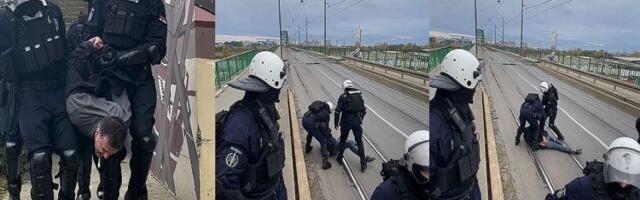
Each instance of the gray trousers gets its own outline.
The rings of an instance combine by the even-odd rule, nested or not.
[[[99,122],[105,117],[112,116],[120,118],[128,124],[130,124],[131,114],[131,104],[125,91],[120,95],[113,94],[113,100],[110,101],[104,98],[98,98],[90,94],[84,93],[77,93],[69,96],[66,101],[66,108],[70,120],[82,134],[92,139],[95,130]]]

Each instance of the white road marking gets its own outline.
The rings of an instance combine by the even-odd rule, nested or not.
[[[403,132],[387,120],[379,114],[367,104],[365,102],[365,106],[373,113],[383,121],[386,123],[393,129],[402,135],[406,138],[408,138],[408,136],[407,134]],[[341,86],[338,82],[331,78],[316,66],[312,66],[315,68],[328,79],[333,82],[336,86],[341,87]]]

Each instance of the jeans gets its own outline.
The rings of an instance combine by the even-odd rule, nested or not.
[[[572,153],[572,149],[569,149],[571,148],[565,146],[561,143],[553,136],[548,136],[548,141],[546,147],[546,149],[558,150],[559,151],[567,153]]]

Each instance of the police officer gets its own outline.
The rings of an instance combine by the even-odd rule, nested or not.
[[[314,101],[309,107],[309,111],[304,114],[302,121],[303,127],[308,133],[305,146],[305,153],[309,153],[312,149],[311,143],[313,138],[317,139],[321,146],[321,153],[323,157],[323,169],[327,169],[331,168],[331,164],[328,160],[328,156],[335,156],[339,150],[336,140],[331,133],[331,129],[329,128],[330,114],[333,108],[333,104],[330,102]],[[358,154],[359,150],[356,143],[352,140],[347,140],[344,145],[354,153]],[[365,156],[365,162],[371,162],[375,160],[373,157]]]
[[[362,137],[363,137],[363,130],[361,126],[366,114],[366,109],[364,101],[361,94],[361,91],[355,88],[353,82],[350,80],[345,80],[342,85],[344,92],[339,98],[335,111],[334,126],[337,130],[339,126],[341,134],[340,136],[338,156],[336,158],[338,163],[342,165],[343,154],[346,147],[345,142],[346,142],[350,131],[352,130],[358,147],[358,156],[360,157],[361,171],[363,172],[367,169],[367,164]]]
[[[11,65],[12,49],[14,46],[14,28],[12,24],[12,9],[8,7],[11,3],[7,1],[0,1],[2,5],[0,8],[0,94],[0,136],[4,137],[5,144],[5,158],[7,181],[9,196],[11,200],[19,200],[21,187],[20,168],[19,156],[22,148],[22,140],[19,132],[16,108],[16,90],[15,85],[17,77],[4,73],[6,69],[14,67],[7,65]]]
[[[53,199],[52,164],[52,153],[58,153],[61,158],[60,190],[57,199],[73,199],[79,160],[75,129],[69,121],[65,110],[64,79],[66,71],[65,60],[66,45],[65,38],[65,27],[61,11],[58,6],[48,1],[32,0],[14,2],[15,10],[13,11],[15,32],[15,45],[12,53],[15,75],[8,75],[3,73],[5,77],[18,77],[17,84],[19,88],[18,103],[18,115],[19,127],[24,143],[27,148],[30,165],[31,188],[31,199]]]
[[[77,141],[81,144],[80,147],[81,162],[78,171],[78,185],[77,200],[89,200],[91,195],[89,185],[90,187],[90,177],[92,162],[92,142],[89,138],[80,137]],[[86,22],[89,14],[83,14],[71,23],[70,24],[66,34],[67,38],[67,42],[70,49],[74,49],[80,45],[83,40],[84,25]]]
[[[431,136],[430,145],[430,167],[432,175],[432,181],[442,193],[441,197],[445,199],[480,199],[480,193],[476,176],[480,164],[479,145],[474,124],[474,117],[469,104],[473,103],[473,98],[477,84],[481,79],[481,67],[479,61],[468,51],[457,49],[449,52],[442,61],[442,73],[430,77],[430,86],[436,88],[435,96],[430,102],[429,119]]]
[[[162,0],[97,0],[92,3],[88,21],[85,27],[85,39],[91,40],[96,48],[100,48],[104,45],[109,45],[115,49],[117,54],[113,56],[128,54],[132,51],[145,51],[149,53],[147,59],[137,59],[138,63],[114,64],[118,67],[128,71],[129,76],[133,79],[134,83],[126,89],[132,104],[132,123],[130,133],[132,137],[131,148],[132,154],[130,163],[131,175],[125,199],[148,199],[146,183],[154,150],[157,142],[157,136],[153,133],[154,115],[157,100],[154,80],[151,70],[151,64],[158,64],[165,55],[167,29],[164,4]]]
[[[605,162],[596,161],[588,162],[583,172],[585,176],[579,177],[566,184],[564,188],[558,190],[553,193],[546,196],[546,200],[631,200],[640,199],[640,166],[640,145],[633,139],[626,137],[621,137],[614,140],[610,145],[607,152],[604,156]]]
[[[331,163],[328,160],[330,153],[331,149],[333,149],[335,144],[328,141],[332,138],[331,134],[331,130],[329,126],[330,119],[330,115],[333,105],[329,102],[315,101],[310,105],[308,107],[308,111],[303,115],[302,122],[303,127],[307,132],[309,136],[312,136],[317,139],[321,146],[321,153],[323,158],[323,162],[322,169],[328,169],[331,167]],[[311,146],[311,140],[307,136],[306,150],[310,152]]]
[[[544,124],[544,109],[541,103],[541,101],[537,93],[530,93],[525,97],[525,101],[521,104],[519,116],[519,126],[517,130],[515,145],[519,145],[521,136],[525,132],[525,139],[527,143],[533,147],[538,147],[535,145],[538,141],[542,140],[542,135]],[[524,128],[529,124],[529,129]],[[530,131],[524,131],[526,130],[532,130]]]
[[[557,113],[557,106],[558,106],[557,102],[559,98],[557,93],[557,89],[553,85],[546,82],[540,82],[540,90],[542,93],[542,104],[544,108],[545,113],[545,117],[549,118],[549,126],[558,136],[558,140],[565,140],[562,134],[559,130],[555,125],[555,120]],[[546,121],[546,118],[542,121]]]
[[[430,147],[429,140],[429,132],[425,130],[421,130],[413,133],[406,139],[404,150],[405,153],[403,159],[400,160],[401,166],[397,172],[378,186],[373,193],[371,197],[372,200],[423,200],[436,199],[439,194],[439,190],[430,182],[429,157],[429,151]]]
[[[283,61],[274,53],[265,51],[255,55],[249,66],[249,78],[229,82],[228,86],[245,91],[244,97],[232,105],[222,131],[220,142],[216,150],[216,199],[288,199],[282,176],[282,169],[284,165],[284,144],[277,120],[280,118],[275,105],[279,100],[280,91],[287,78],[286,69]]]

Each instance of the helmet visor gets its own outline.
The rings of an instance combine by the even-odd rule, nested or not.
[[[607,154],[607,163],[604,170],[606,183],[616,182],[630,184],[640,189],[640,152],[625,148],[616,148],[611,150]]]

